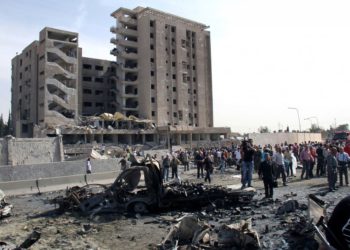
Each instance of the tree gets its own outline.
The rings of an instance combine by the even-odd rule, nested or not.
[[[341,124],[343,125],[339,125],[339,126],[334,129],[336,130],[349,130],[349,124]]]
[[[268,127],[266,126],[261,126],[258,128],[258,132],[261,133],[270,133],[270,131]]]
[[[323,129],[319,127],[315,124],[311,124],[311,128],[308,130],[312,133],[320,133],[325,130],[323,130]]]
[[[12,135],[12,116],[11,111],[9,111],[7,124],[5,126],[5,135]]]
[[[0,117],[0,137],[3,137],[4,136],[6,127],[3,120],[3,114],[1,114]]]

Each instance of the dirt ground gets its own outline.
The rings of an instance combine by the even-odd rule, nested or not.
[[[0,241],[11,243],[17,245],[24,241],[33,230],[41,231],[41,237],[30,249],[156,249],[157,244],[161,242],[175,223],[174,219],[181,217],[185,214],[186,208],[182,211],[170,211],[160,214],[139,215],[129,214],[116,214],[98,215],[92,218],[81,217],[77,212],[72,213],[56,214],[55,207],[47,202],[61,193],[55,192],[38,195],[27,195],[12,197],[7,197],[7,201],[14,205],[12,216],[0,220]],[[260,234],[260,242],[263,249],[298,249],[298,245],[306,245],[302,238],[292,238],[287,232],[290,226],[301,217],[307,215],[307,195],[313,193],[331,204],[327,211],[331,212],[337,202],[350,193],[350,187],[339,188],[335,193],[327,193],[326,178],[316,178],[309,180],[300,180],[300,169],[296,177],[290,178],[287,187],[279,187],[275,189],[274,201],[268,202],[263,201],[264,194],[262,181],[257,179],[256,174],[253,184],[257,191],[251,206],[244,205],[238,209],[234,207],[208,209],[204,207],[201,211],[193,212],[197,215],[201,216],[201,220],[208,221],[213,229],[224,223],[229,224],[238,222],[243,219],[252,218],[253,227]],[[240,185],[239,172],[231,168],[226,170],[224,175],[215,170],[211,185]],[[277,209],[288,197],[297,200],[300,208],[294,212],[280,216],[275,215]],[[192,168],[189,172],[180,171],[181,179],[196,182],[204,180],[196,178],[196,169]]]

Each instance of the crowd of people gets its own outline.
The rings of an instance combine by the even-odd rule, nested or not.
[[[185,171],[189,171],[191,162],[197,170],[197,179],[203,178],[205,182],[211,183],[213,170],[217,169],[220,174],[224,174],[227,167],[232,167],[240,171],[241,175],[241,190],[252,186],[253,173],[256,172],[263,181],[265,189],[265,198],[273,198],[273,187],[278,186],[278,180],[281,179],[283,187],[288,185],[288,179],[297,177],[296,166],[301,166],[301,173],[299,179],[306,180],[317,177],[327,177],[330,192],[334,192],[337,188],[336,184],[339,180],[339,186],[349,185],[348,176],[348,169],[350,161],[350,143],[346,145],[336,144],[336,145],[311,142],[299,144],[296,143],[292,144],[283,143],[275,145],[265,145],[263,146],[255,145],[249,140],[245,140],[239,145],[233,145],[229,147],[225,147],[199,148],[192,151],[188,150],[181,150],[165,156],[161,160],[163,180],[168,182],[170,178],[179,179],[178,169],[181,164]]]

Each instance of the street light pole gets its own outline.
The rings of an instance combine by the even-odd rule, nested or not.
[[[299,128],[299,133],[301,133],[301,125],[300,121],[299,110],[297,108],[293,107],[288,107],[288,109],[291,109],[296,110],[298,118]],[[299,145],[299,137],[297,134],[297,142]],[[304,135],[304,142],[305,140],[305,133]]]
[[[301,132],[301,125],[300,121],[299,110],[296,108],[292,107],[288,107],[288,109],[291,109],[296,110],[298,118],[299,126],[299,132]]]

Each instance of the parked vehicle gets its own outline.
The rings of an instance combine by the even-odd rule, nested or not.
[[[336,131],[333,136],[332,141],[332,143],[340,143],[344,144],[350,142],[350,131]]]

